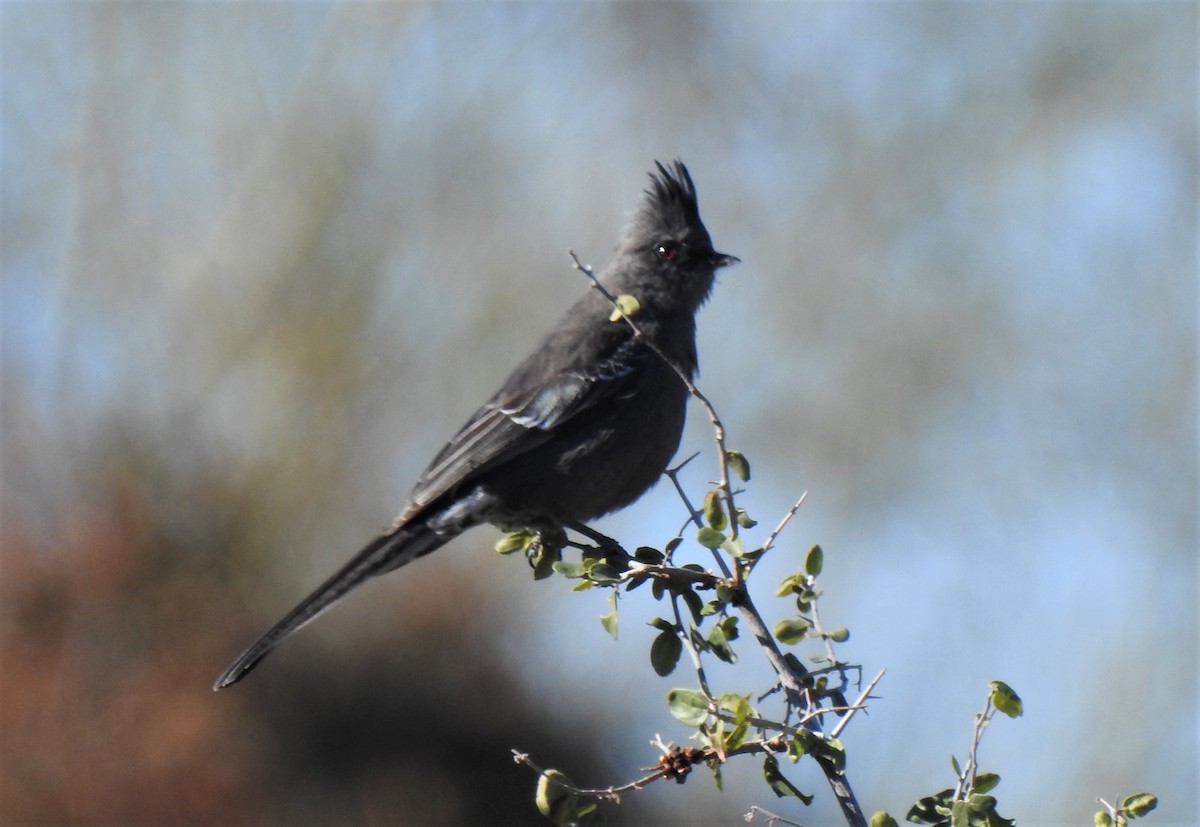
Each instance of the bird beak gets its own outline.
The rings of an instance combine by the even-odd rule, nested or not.
[[[741,260],[735,256],[714,251],[709,255],[709,260],[714,270],[733,264],[740,263]]]

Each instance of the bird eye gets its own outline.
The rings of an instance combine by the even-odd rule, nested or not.
[[[678,251],[677,245],[671,242],[664,242],[656,246],[655,253],[660,259],[668,261],[674,259]]]

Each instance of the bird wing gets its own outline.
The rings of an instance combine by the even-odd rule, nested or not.
[[[532,383],[509,383],[476,413],[441,450],[416,484],[408,503],[396,522],[404,523],[430,503],[472,476],[493,468],[544,443],[602,400],[619,399],[631,393],[638,374],[647,360],[649,350],[636,338],[627,338],[610,357],[586,367],[568,368]]]

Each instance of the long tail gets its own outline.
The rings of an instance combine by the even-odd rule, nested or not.
[[[357,554],[343,567],[297,606],[240,655],[216,681],[213,688],[219,690],[232,685],[243,678],[285,638],[314,619],[366,580],[405,565],[447,543],[453,537],[435,533],[421,518],[411,523],[403,524],[377,537]]]

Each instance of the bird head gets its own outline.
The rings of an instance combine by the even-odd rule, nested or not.
[[[651,186],[645,191],[625,230],[617,255],[609,269],[611,280],[610,289],[634,294],[641,301],[659,309],[693,312],[706,300],[712,288],[716,270],[739,261],[736,257],[716,251],[699,214],[696,192],[688,169],[677,159],[669,169],[656,161],[657,173],[651,173]]]

